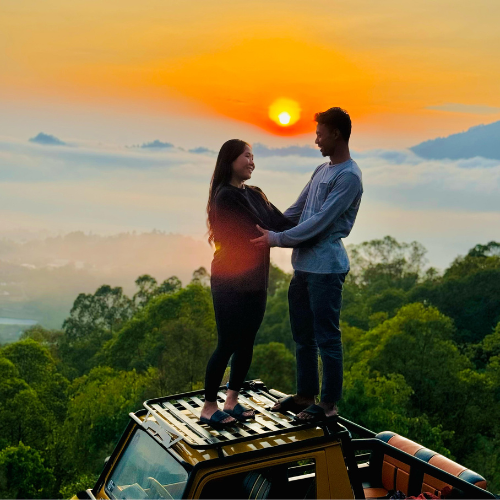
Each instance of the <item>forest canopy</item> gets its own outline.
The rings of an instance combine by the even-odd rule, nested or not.
[[[103,284],[93,293],[79,293],[61,329],[45,329],[37,325],[25,331],[20,340],[0,348],[0,494],[2,498],[68,498],[78,491],[92,486],[128,422],[128,413],[139,409],[145,399],[202,388],[206,363],[215,345],[217,335],[207,270],[199,267],[185,286],[175,275],[161,282],[147,273],[135,279],[135,292],[128,297],[121,288]],[[344,288],[341,320],[345,371],[344,396],[340,404],[341,415],[377,432],[390,429],[445,455],[485,476],[494,492],[500,491],[500,294],[500,244],[495,242],[475,246],[464,256],[459,257],[442,273],[426,266],[425,248],[417,242],[402,243],[389,236],[350,247],[351,269]],[[272,265],[266,315],[258,333],[249,378],[261,378],[267,386],[291,394],[295,388],[295,356],[288,315],[287,289],[291,275]]]

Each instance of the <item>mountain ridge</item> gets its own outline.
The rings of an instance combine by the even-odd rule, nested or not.
[[[465,131],[447,136],[425,141],[410,148],[409,149],[422,158],[431,159],[449,159],[453,160],[474,158],[478,156],[491,159],[500,160],[500,120],[489,124],[482,124],[472,127]]]

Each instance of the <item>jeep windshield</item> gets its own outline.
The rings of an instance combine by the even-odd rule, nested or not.
[[[106,482],[106,492],[111,499],[177,499],[181,498],[189,474],[176,459],[143,430],[137,429]]]

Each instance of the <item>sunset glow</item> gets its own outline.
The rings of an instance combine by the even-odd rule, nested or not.
[[[55,0],[41,9],[37,1],[9,2],[8,14],[0,19],[0,39],[8,49],[0,54],[3,73],[0,85],[1,101],[33,112],[34,106],[58,106],[63,109],[105,110],[122,122],[122,113],[138,110],[148,116],[189,119],[197,118],[222,120],[229,127],[235,122],[275,137],[292,137],[314,132],[314,114],[335,105],[347,109],[356,125],[356,139],[363,134],[377,147],[384,136],[390,142],[406,135],[405,145],[440,134],[460,131],[500,116],[498,48],[500,36],[497,26],[500,3],[487,0],[488,8],[477,9],[472,2],[450,10],[448,3],[425,0],[425,9],[419,4],[401,6],[394,0],[365,5],[361,12],[357,4],[346,5],[332,17],[327,0],[312,4],[293,0],[285,3],[256,0],[249,10],[240,3],[223,0],[223,16],[210,3],[198,2],[195,14],[183,3],[158,4],[147,0],[142,10],[131,0],[122,0],[119,11],[107,2],[66,2]],[[279,99],[288,100],[290,105],[270,109]],[[5,134],[13,127],[6,117]],[[32,120],[19,118],[23,128]],[[240,29],[244,15],[246,30]]]

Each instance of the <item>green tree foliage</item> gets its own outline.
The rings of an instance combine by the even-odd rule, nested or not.
[[[96,482],[100,474],[93,474],[83,473],[85,474],[74,475],[70,480],[66,482],[60,487],[59,494],[59,498],[70,499],[74,497],[77,493],[88,489],[92,487]]]
[[[287,296],[288,292],[287,288],[279,288],[274,295],[268,296],[266,311],[265,316],[256,338],[256,344],[267,344],[271,342],[278,342],[284,344],[291,352],[295,352],[295,345],[293,341],[289,317],[289,309]]]
[[[153,277],[149,275],[142,275],[137,278],[135,282],[138,290],[133,297],[133,301],[136,307],[141,307],[147,303],[156,293],[158,286],[157,280]]]
[[[373,240],[349,247],[351,269],[344,287],[342,319],[352,325],[366,330],[379,322],[381,317],[380,312],[386,312],[388,317],[392,317],[399,308],[408,302],[407,292],[426,276],[424,269],[426,249],[419,242],[402,243],[387,235],[382,239]]]
[[[47,348],[41,345],[32,339],[26,339],[13,344],[8,345],[0,350],[0,355],[13,363],[21,379],[31,388],[36,392],[42,404],[53,414],[55,418],[64,418],[66,407],[66,390],[68,383],[66,379],[57,371],[56,363]]]
[[[104,347],[101,354],[103,362],[121,370],[136,369],[143,372],[152,367],[157,368],[159,389],[163,391],[177,391],[190,390],[203,380],[207,361],[212,353],[216,338],[215,321],[210,290],[199,284],[193,283],[173,294],[161,295],[153,299],[128,322]]]
[[[114,446],[127,425],[129,412],[134,411],[141,407],[143,401],[149,397],[153,397],[153,393],[149,392],[154,376],[151,372],[139,374],[134,370],[125,372],[114,370],[108,367],[95,367],[88,374],[74,380],[69,389],[69,400],[67,417],[61,431],[62,448],[69,471],[73,477],[78,477],[81,473],[94,474],[102,468],[104,458],[110,454]]]
[[[452,321],[433,308],[427,308],[421,304],[411,304],[402,308],[396,316],[367,333],[354,350],[361,359],[367,359],[370,366],[384,377],[390,374],[402,374],[413,389],[413,405],[419,412],[434,411],[449,395],[443,391],[442,381],[447,377],[452,377],[462,370],[471,367],[471,362],[461,354],[451,340],[454,328]]]
[[[392,430],[446,455],[486,476],[495,491],[500,490],[500,397],[500,244],[476,245],[466,256],[457,258],[443,274],[425,267],[425,249],[416,242],[406,244],[387,237],[350,247],[352,267],[344,288],[341,326],[344,350],[344,397],[339,406],[342,415],[376,431]],[[91,485],[128,422],[128,412],[137,410],[146,398],[202,388],[207,360],[215,347],[216,331],[208,272],[203,267],[194,272],[192,282],[184,288],[175,275],[160,284],[149,274],[136,279],[137,292],[131,301],[120,289],[104,285],[93,295],[79,294],[62,331],[47,330],[37,326],[26,331],[21,341],[0,349],[0,458],[4,464],[29,453],[35,458],[25,467],[39,472],[26,474],[26,488],[9,494],[16,496],[71,495]],[[295,348],[290,328],[287,294],[290,275],[271,265],[268,300],[265,318],[257,336],[253,362],[248,378],[260,378],[269,386],[291,394],[295,386]],[[2,493],[12,488],[0,471]],[[62,373],[73,379],[70,385]]]
[[[344,388],[344,395],[339,408],[341,413],[344,417],[376,432],[390,430],[414,440],[438,452],[449,456],[450,452],[444,444],[444,439],[453,437],[453,432],[443,430],[442,425],[433,426],[426,414],[412,416],[411,398],[413,391],[401,374],[390,374],[386,376],[381,376],[371,371],[364,361],[355,365],[350,371],[345,373]]]
[[[61,364],[61,355],[59,349],[60,344],[63,340],[64,335],[64,331],[60,330],[49,330],[39,325],[35,325],[24,331],[21,335],[20,340],[28,339],[32,339],[41,345],[47,348],[50,354],[60,368],[64,371],[64,368]]]
[[[55,486],[56,481],[51,469],[45,466],[44,461],[39,452],[20,442],[18,446],[13,446],[7,447],[0,451],[0,497],[7,499],[23,499],[30,498],[34,499],[43,498],[54,498],[56,493]]]
[[[175,275],[165,280],[159,285],[158,284],[155,278],[149,275],[141,275],[135,282],[138,290],[134,296],[133,301],[136,308],[144,307],[151,299],[161,294],[165,294],[174,293],[182,288],[182,283]]]
[[[294,356],[290,352],[283,344],[276,342],[257,345],[254,349],[253,360],[249,374],[249,378],[260,378],[270,387],[286,393],[293,393],[295,388],[295,369],[296,365]]]
[[[445,272],[441,279],[425,282],[414,288],[409,295],[409,300],[425,302],[434,305],[442,312],[453,319],[457,328],[455,339],[460,344],[480,342],[486,335],[490,334],[495,326],[500,320],[500,257],[496,255],[488,256],[482,254],[478,255],[474,251],[466,256],[457,258]]]
[[[134,311],[131,300],[127,296],[123,294],[123,290],[120,286],[114,288],[108,285],[103,285],[93,294],[80,294],[75,301],[70,312],[70,317],[64,321],[63,326],[67,337],[73,340],[77,340],[83,338],[87,338],[90,334],[100,331],[112,333],[125,321],[131,317]]]
[[[209,286],[210,282],[210,275],[206,269],[207,268],[201,267],[199,268],[193,272],[192,279],[191,283],[200,285],[205,286]]]
[[[350,247],[351,270],[357,281],[372,290],[373,294],[388,288],[395,288],[407,290],[414,286],[422,274],[425,263],[426,250],[419,242],[401,243],[389,236]]]
[[[273,296],[277,291],[288,287],[289,284],[292,277],[290,273],[285,272],[271,262],[270,267],[268,287],[268,295]]]
[[[125,296],[121,287],[112,288],[108,285],[103,285],[93,294],[79,294],[72,307],[69,318],[64,321],[63,326],[65,334],[61,342],[60,349],[61,356],[68,367],[67,375],[71,378],[81,375],[90,369],[94,364],[92,359],[106,341],[110,339],[115,331],[119,329],[134,313],[135,309],[132,300]]]

